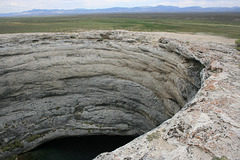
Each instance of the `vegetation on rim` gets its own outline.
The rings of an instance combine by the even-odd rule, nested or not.
[[[237,45],[236,50],[240,51],[240,39],[239,39],[235,41],[236,45]]]

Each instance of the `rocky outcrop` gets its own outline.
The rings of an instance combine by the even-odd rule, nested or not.
[[[238,160],[240,157],[240,116],[239,118],[240,110],[240,87],[239,83],[240,75],[240,53],[233,49],[235,45],[228,45],[220,43],[191,42],[188,41],[188,50],[185,50],[185,54],[193,56],[206,66],[203,76],[204,81],[201,88],[193,99],[188,103],[176,114],[170,119],[166,121],[151,131],[137,138],[133,141],[122,147],[110,153],[104,153],[95,158],[95,160],[101,159],[108,160],[133,160],[137,159],[142,160],[180,160],[184,159],[193,160],[214,160],[218,159],[225,160],[229,159],[234,160]]]
[[[17,34],[0,36],[0,132],[0,158],[24,152],[52,139],[65,136],[98,135],[144,135],[116,151],[100,155],[95,159],[157,159],[192,158],[201,157],[226,156],[233,159],[238,156],[239,143],[233,143],[239,141],[238,111],[239,99],[239,85],[231,80],[239,78],[239,70],[238,66],[239,55],[233,50],[213,44],[190,44],[170,39],[162,38],[150,34],[121,31],[93,31],[74,34]],[[225,150],[215,147],[220,144]],[[208,69],[203,69],[204,64]]]

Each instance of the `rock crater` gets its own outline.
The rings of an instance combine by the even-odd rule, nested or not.
[[[122,31],[91,31],[87,32],[65,34],[61,33],[57,34],[46,33],[1,35],[0,42],[0,158],[4,158],[30,150],[45,142],[56,138],[70,136],[105,135],[126,135],[141,136],[128,144],[112,152],[99,155],[96,159],[191,159],[210,159],[215,156],[219,157],[224,156],[230,159],[238,159],[240,146],[239,137],[239,89],[239,54],[231,46],[213,43],[187,43],[148,33],[141,33]]]

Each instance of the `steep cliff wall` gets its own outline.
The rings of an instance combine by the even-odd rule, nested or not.
[[[211,149],[209,138],[214,142],[214,134],[233,134],[233,140],[240,140],[234,135],[239,132],[238,128],[230,128],[239,126],[236,122],[237,118],[233,122],[237,124],[232,126],[232,121],[225,125],[225,120],[219,121],[224,117],[231,120],[223,111],[222,103],[231,103],[236,108],[239,103],[236,98],[224,96],[225,87],[230,87],[221,82],[223,89],[219,88],[222,92],[216,91],[219,81],[210,79],[213,78],[223,80],[226,73],[222,66],[232,61],[233,56],[237,56],[231,67],[237,68],[235,62],[239,57],[234,50],[218,48],[214,45],[202,48],[197,45],[189,46],[189,44],[174,40],[159,37],[158,41],[148,34],[122,31],[96,31],[74,34],[17,34],[1,36],[0,41],[0,139],[1,148],[0,152],[1,158],[20,153],[31,149],[46,141],[63,136],[100,135],[141,135],[156,127],[156,129],[140,137],[126,146],[111,153],[102,154],[96,159],[114,159],[115,154],[121,159],[127,158],[138,159],[142,158],[149,159],[155,159],[159,157],[169,157],[173,155],[178,155],[182,151],[181,156],[190,155],[186,151],[191,151],[191,155],[195,155],[195,150],[208,157],[219,155],[219,149]],[[228,75],[239,79],[238,69]],[[237,156],[236,150],[229,152],[225,156]],[[219,55],[225,61],[219,64]],[[223,133],[222,124],[229,133]],[[224,55],[231,55],[227,60]],[[239,92],[239,85],[234,83],[237,87]],[[166,154],[166,150],[172,151]],[[204,142],[201,136],[205,137]],[[204,64],[208,70],[204,69]],[[197,92],[197,97],[193,98]],[[165,121],[173,116],[169,121]],[[206,148],[206,153],[202,150]],[[206,79],[205,83],[200,85]]]

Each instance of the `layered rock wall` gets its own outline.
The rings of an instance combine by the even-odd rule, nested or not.
[[[52,139],[67,136],[106,135],[140,135],[158,126],[163,122],[175,115],[172,119],[166,122],[156,129],[157,133],[152,135],[153,131],[142,136],[125,147],[114,152],[101,155],[96,159],[113,159],[117,157],[121,159],[128,158],[137,159],[146,158],[155,159],[159,157],[169,157],[176,152],[182,150],[184,156],[186,149],[191,150],[191,155],[196,153],[190,149],[201,150],[203,147],[192,142],[189,136],[194,137],[192,133],[197,131],[214,117],[210,117],[208,113],[201,114],[200,108],[196,109],[196,116],[203,120],[199,127],[194,114],[192,118],[186,118],[194,112],[196,103],[207,101],[199,99],[199,95],[192,101],[195,95],[201,87],[201,83],[210,76],[211,70],[217,74],[223,71],[220,67],[215,67],[219,64],[212,64],[212,59],[201,53],[209,50],[203,50],[197,46],[190,47],[189,44],[174,40],[153,36],[149,34],[121,31],[94,31],[74,34],[24,34],[0,35],[0,141],[1,147],[0,152],[1,158],[24,152]],[[203,155],[210,157],[217,154],[207,148]],[[167,149],[171,150],[171,154],[165,154],[152,152],[153,147],[155,152],[160,150],[165,153]],[[160,147],[154,143],[157,139],[161,139]],[[175,114],[191,101],[179,114]],[[227,50],[226,54],[236,54],[232,51]],[[204,65],[208,67],[208,71],[203,69]],[[202,86],[211,87],[207,83]],[[161,150],[162,146],[166,146],[165,150]],[[202,93],[208,95],[210,91]],[[178,145],[185,146],[179,149]],[[178,143],[174,144],[177,139]],[[224,53],[218,50],[217,52]]]
[[[214,160],[218,159],[225,160],[240,160],[240,128],[239,124],[240,120],[240,86],[239,82],[240,78],[240,53],[234,49],[234,41],[227,39],[216,37],[216,38],[205,36],[206,39],[202,39],[203,37],[188,35],[176,34],[176,38],[183,39],[190,38],[190,44],[187,40],[184,53],[193,56],[206,66],[206,70],[202,73],[203,82],[202,86],[194,98],[190,101],[177,113],[170,119],[166,121],[159,126],[143,135],[126,145],[109,153],[104,153],[95,158],[97,160],[101,159],[108,160],[134,160],[136,159],[143,160]]]

